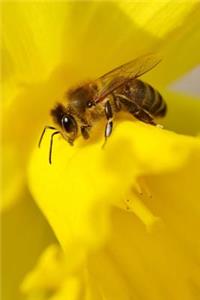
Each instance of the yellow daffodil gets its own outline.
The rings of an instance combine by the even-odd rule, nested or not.
[[[111,300],[142,299],[191,300],[200,298],[199,268],[200,246],[198,236],[200,225],[199,189],[200,167],[200,140],[197,136],[200,132],[200,102],[197,98],[170,91],[169,85],[200,63],[198,47],[200,40],[200,4],[195,1],[186,2],[160,1],[133,2],[120,1],[104,2],[92,1],[88,2],[6,2],[2,3],[3,15],[3,41],[2,46],[3,70],[3,117],[4,135],[3,139],[4,153],[3,229],[4,295],[6,299],[52,300],[101,299]],[[94,127],[89,142],[78,137],[73,147],[57,135],[54,141],[51,166],[48,161],[51,131],[44,136],[40,150],[37,146],[40,134],[45,125],[53,125],[49,112],[56,102],[66,101],[64,96],[67,89],[86,80],[96,78],[117,66],[142,54],[155,51],[162,53],[164,59],[157,67],[144,76],[145,80],[160,90],[168,105],[168,114],[163,123],[164,129],[139,122],[126,115],[115,119],[113,133],[102,150],[104,120]]]

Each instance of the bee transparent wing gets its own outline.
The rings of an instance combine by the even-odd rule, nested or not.
[[[161,61],[161,57],[159,55],[155,54],[146,54],[148,55],[141,56],[127,63],[120,66],[109,72],[105,74],[101,77],[96,80],[97,85],[99,86],[99,90],[96,97],[94,98],[95,102],[99,102],[102,100],[116,89],[121,86],[125,84],[128,81],[132,79],[137,78],[145,73],[149,71],[153,68]]]

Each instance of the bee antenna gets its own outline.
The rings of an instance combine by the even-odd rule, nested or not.
[[[53,143],[53,139],[56,134],[60,134],[60,131],[56,131],[52,133],[50,142],[49,155],[49,164],[53,163],[52,162],[52,158],[51,160],[52,156],[52,151]]]
[[[52,126],[45,126],[43,130],[39,140],[38,147],[40,148],[42,140],[47,129],[56,130],[56,128]]]

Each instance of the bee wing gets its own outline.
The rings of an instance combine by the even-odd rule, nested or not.
[[[99,90],[96,97],[94,98],[95,102],[99,102],[102,100],[116,89],[121,86],[125,84],[128,81],[132,79],[137,78],[145,73],[149,71],[153,68],[161,61],[161,57],[159,55],[155,54],[146,54],[148,55],[141,56],[127,63],[122,65],[107,73],[102,76],[96,80],[97,85],[100,86]]]

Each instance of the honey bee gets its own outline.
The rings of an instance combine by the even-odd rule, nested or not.
[[[52,159],[52,153],[53,139],[55,135],[60,134],[72,145],[77,137],[80,135],[85,139],[89,138],[90,131],[94,123],[101,118],[105,117],[106,121],[104,137],[105,135],[105,142],[112,132],[113,126],[113,116],[121,111],[129,112],[132,116],[143,122],[156,126],[155,118],[165,116],[167,108],[166,104],[159,92],[150,85],[138,79],[137,78],[154,68],[161,60],[159,56],[155,54],[149,54],[139,57],[110,71],[94,81],[89,82],[79,87],[72,89],[67,92],[67,97],[68,101],[67,106],[59,103],[51,110],[51,114],[55,123],[59,129],[52,126],[46,126],[41,135],[39,142],[39,147],[46,130],[47,129],[55,130],[51,136],[49,154],[49,162],[51,165]]]

